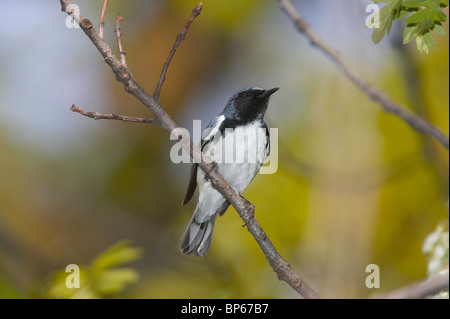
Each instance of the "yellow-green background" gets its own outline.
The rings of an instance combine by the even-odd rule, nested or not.
[[[67,264],[89,265],[99,254],[118,241],[128,239],[143,251],[140,259],[126,266],[136,270],[140,278],[112,297],[133,298],[293,298],[298,296],[287,284],[278,281],[259,248],[232,207],[216,224],[211,251],[204,259],[182,256],[176,246],[196,204],[181,206],[190,165],[173,165],[168,154],[173,143],[166,132],[153,125],[90,120],[68,110],[73,103],[89,111],[151,117],[145,107],[122,89],[93,46],[80,30],[67,29],[58,1],[5,1],[1,2],[0,38],[4,38],[0,52],[0,298],[46,298],[55,272],[63,272]],[[247,86],[281,87],[272,98],[266,117],[269,126],[279,129],[279,167],[275,175],[258,175],[243,195],[256,206],[256,217],[280,253],[309,284],[326,298],[365,298],[375,292],[365,286],[367,264],[378,264],[381,272],[381,287],[376,292],[381,293],[426,277],[427,258],[421,252],[424,239],[441,221],[448,222],[448,151],[431,139],[422,137],[393,115],[386,114],[352,85],[324,56],[299,35],[276,5],[276,1],[203,0],[204,7],[175,56],[162,91],[161,103],[178,124],[192,130],[192,119],[202,119],[203,125],[223,108],[230,95]],[[364,28],[367,1],[293,1],[317,32],[366,78],[386,92],[393,100],[426,118],[448,134],[449,121],[448,64],[448,36],[435,36],[436,46],[428,55],[418,53],[413,42],[404,48],[401,44],[401,24],[395,24],[391,35],[376,47],[370,40],[371,30]],[[116,50],[113,28],[117,15],[123,15],[122,30],[128,65],[142,86],[152,93],[168,52],[197,2],[189,0],[153,1],[109,1],[104,39]],[[82,14],[98,24],[102,1],[79,1]]]

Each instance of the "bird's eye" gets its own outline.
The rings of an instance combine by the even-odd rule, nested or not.
[[[248,92],[244,95],[248,98],[252,98],[253,97],[253,93],[249,92]]]

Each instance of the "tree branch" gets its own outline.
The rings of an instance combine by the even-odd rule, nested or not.
[[[184,38],[192,22],[199,14],[202,8],[201,2],[193,11],[188,22],[178,37],[163,68],[154,96],[150,96],[137,82],[127,67],[116,58],[109,47],[96,31],[90,20],[84,18],[80,15],[78,19],[81,28],[98,50],[115,75],[118,82],[123,84],[126,92],[133,95],[151,111],[159,122],[159,126],[171,133],[176,132],[179,137],[179,142],[183,149],[188,152],[201,169],[205,172],[205,176],[210,180],[212,184],[236,210],[265,255],[272,269],[276,272],[279,279],[285,281],[296,291],[305,298],[321,298],[291,267],[289,263],[282,258],[275,248],[270,240],[254,217],[254,211],[250,204],[232,188],[219,172],[216,165],[206,155],[202,154],[200,150],[186,134],[176,124],[166,112],[159,102],[159,94],[163,84],[168,67],[176,49]],[[66,8],[72,3],[68,0],[60,0],[62,11],[70,14]]]
[[[122,42],[121,38],[122,34],[120,26],[120,22],[124,20],[123,19],[120,15],[117,20],[116,25],[114,29],[114,31],[116,34],[117,41],[121,62],[125,67],[127,67],[126,58],[126,53],[123,49]]]
[[[346,77],[370,99],[380,104],[385,112],[393,114],[400,118],[411,127],[421,134],[434,137],[438,141],[447,149],[449,149],[449,138],[438,128],[432,124],[399,105],[391,101],[389,97],[378,88],[371,84],[356,72],[351,67],[342,57],[339,52],[332,48],[320,38],[310,26],[303,18],[292,4],[290,0],[277,0],[280,8],[292,22],[298,31],[309,39],[312,45],[316,47],[320,50],[333,62],[339,67]]]
[[[397,290],[387,294],[382,295],[377,297],[379,299],[419,299],[427,297],[438,293],[444,290],[449,288],[449,274],[447,273],[429,279],[418,282],[403,288]]]
[[[125,122],[145,123],[150,124],[155,124],[159,126],[159,120],[154,118],[141,118],[125,116],[114,114],[103,114],[96,112],[87,112],[73,104],[70,109],[72,111],[80,114],[87,117],[97,120],[101,119],[118,120]]]
[[[168,57],[163,66],[162,72],[154,92],[153,97],[157,100],[159,100],[161,90],[165,80],[167,71],[173,57],[177,49],[181,43],[185,38],[190,26],[195,19],[201,12],[202,7],[202,3],[199,3],[193,10],[191,15],[188,21],[183,29],[180,34],[178,34],[175,42],[170,52]]]
[[[104,34],[104,29],[105,23],[104,21],[109,0],[104,0],[100,21],[99,28],[99,35],[103,40]]]

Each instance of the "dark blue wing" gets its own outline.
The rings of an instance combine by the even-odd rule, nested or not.
[[[202,138],[200,147],[202,151],[207,144],[212,141],[216,133],[220,130],[220,126],[225,119],[225,115],[220,114],[213,118],[205,129],[202,134]],[[187,189],[185,197],[183,201],[183,205],[186,205],[192,198],[194,193],[197,186],[197,170],[198,164],[194,163],[191,168],[189,180]]]

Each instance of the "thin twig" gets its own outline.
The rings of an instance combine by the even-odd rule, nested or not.
[[[200,12],[202,6],[201,2],[194,10],[188,22],[180,35],[181,40],[177,40],[165,65],[158,84],[155,96],[150,96],[138,83],[129,69],[122,64],[114,55],[111,49],[95,30],[90,20],[83,18],[80,14],[80,27],[96,47],[113,72],[118,82],[123,83],[126,92],[133,95],[145,105],[155,116],[158,121],[160,127],[171,133],[178,129],[181,137],[178,142],[183,149],[188,152],[201,169],[205,172],[206,177],[210,180],[212,184],[236,210],[244,222],[248,230],[252,235],[260,247],[273,270],[275,271],[279,279],[287,283],[304,298],[321,298],[291,267],[289,263],[282,258],[275,248],[270,240],[254,217],[254,212],[249,206],[249,202],[236,192],[228,183],[219,172],[216,165],[204,154],[200,150],[193,142],[189,136],[182,136],[184,131],[180,129],[160,104],[158,98],[165,76],[166,72],[176,48],[179,44],[184,37],[191,23]],[[68,0],[60,0],[62,11],[66,12],[67,7],[72,3]]]
[[[289,0],[277,0],[280,8],[294,24],[298,32],[304,35],[310,40],[311,44],[315,46],[319,49],[332,61],[338,66],[348,79],[366,95],[370,99],[380,104],[385,112],[393,114],[400,118],[411,127],[423,135],[428,135],[433,137],[443,145],[447,149],[449,149],[449,138],[437,127],[406,109],[399,105],[391,101],[389,97],[382,91],[367,81],[355,71],[351,67],[342,57],[340,53],[332,48],[319,37],[303,17],[299,13]]]
[[[116,34],[117,42],[120,55],[121,63],[126,67],[127,67],[126,60],[126,53],[123,49],[122,42],[121,38],[122,34],[120,26],[121,21],[123,21],[123,19],[120,15],[117,20],[115,28],[114,27],[114,31]]]
[[[103,39],[104,34],[104,30],[105,22],[104,21],[109,0],[104,0],[100,21],[99,30],[99,37]]]
[[[378,296],[375,298],[382,299],[418,299],[425,298],[432,295],[437,294],[441,292],[446,289],[449,290],[449,274],[447,273],[429,279],[423,280],[419,282],[413,284],[384,295]]]
[[[97,120],[102,119],[115,120],[119,120],[125,122],[145,123],[150,124],[154,124],[159,125],[159,123],[158,119],[152,118],[139,118],[135,117],[125,116],[114,114],[103,114],[96,112],[87,112],[73,104],[70,109],[72,111],[80,114],[87,117]]]
[[[197,16],[201,13],[202,7],[202,3],[199,3],[193,10],[191,15],[188,21],[181,32],[177,36],[176,40],[171,50],[167,59],[164,64],[159,80],[155,89],[153,96],[156,100],[159,100],[161,90],[164,82],[166,78],[167,71],[175,52],[181,43],[185,38],[190,26]]]

